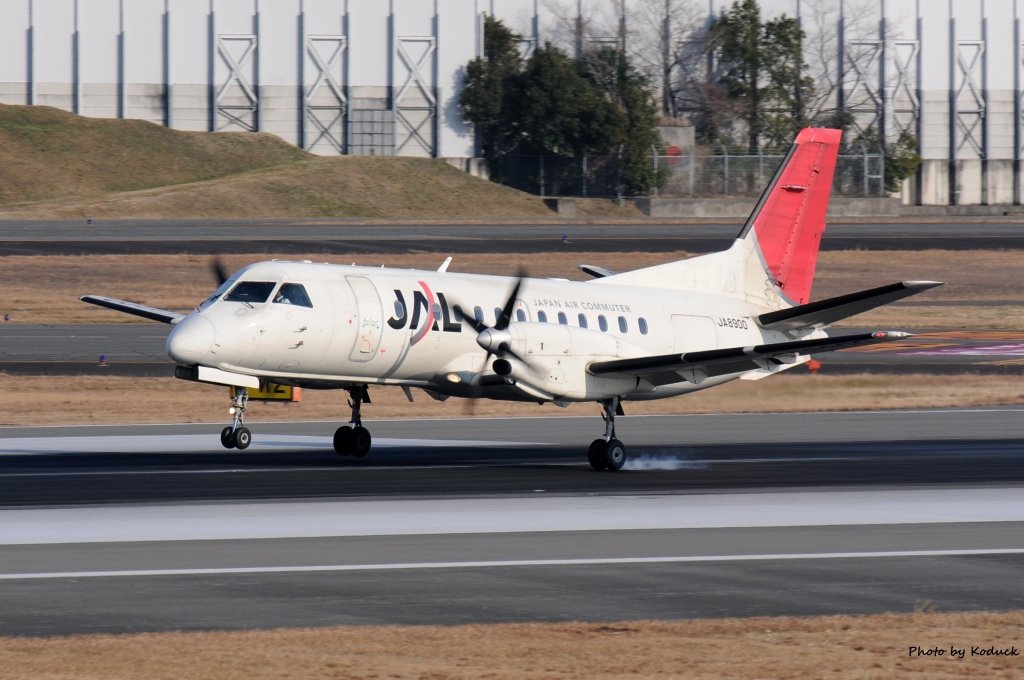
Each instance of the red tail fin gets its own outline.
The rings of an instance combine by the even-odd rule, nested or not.
[[[792,148],[761,197],[739,235],[742,240],[754,238],[766,269],[788,299],[796,305],[809,302],[820,242],[823,233],[841,135],[841,130],[820,128],[805,128],[798,135]]]

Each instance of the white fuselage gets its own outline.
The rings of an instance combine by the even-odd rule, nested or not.
[[[763,311],[736,297],[705,291],[686,291],[550,279],[525,279],[519,291],[509,329],[515,354],[527,360],[527,365],[517,362],[509,380],[496,380],[484,363],[487,355],[477,342],[478,333],[453,308],[492,327],[516,280],[509,277],[298,262],[273,261],[254,264],[240,271],[194,313],[181,320],[168,338],[168,354],[180,364],[205,366],[274,382],[320,387],[370,384],[419,386],[435,394],[562,402],[599,400],[614,395],[632,399],[663,398],[715,385],[740,377],[757,378],[775,372],[774,368],[729,375],[656,387],[635,378],[593,376],[585,368],[594,361],[697,351],[789,340],[793,337],[759,328],[754,317]],[[267,298],[233,301],[227,295],[239,281],[266,284]],[[308,305],[277,299],[295,288],[297,283],[308,296]]]

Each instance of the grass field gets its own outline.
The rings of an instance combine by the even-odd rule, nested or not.
[[[48,107],[0,105],[0,219],[69,218],[229,218],[318,217],[463,218],[551,216],[555,214],[537,197],[469,175],[438,160],[399,157],[313,156],[271,134],[183,132],[143,121],[87,118]],[[609,201],[580,201],[581,213],[635,217],[641,214],[631,206],[617,207]]]
[[[0,165],[0,205],[63,198],[80,198],[206,180],[300,161],[313,156],[270,134],[181,132],[143,121],[87,118],[49,107],[0,105],[0,147],[3,151],[3,161]]]
[[[1024,290],[1018,285],[1019,255],[1011,251],[932,251],[863,251],[823,252],[819,259],[814,292],[815,300],[869,288],[902,279],[929,279],[945,281],[946,285],[899,303],[851,319],[847,325],[908,329],[930,328],[1024,330]],[[209,270],[210,257],[197,255],[91,255],[87,257],[57,256],[0,256],[0,283],[4,290],[0,314],[9,313],[15,323],[137,323],[143,320],[80,303],[79,295],[98,294],[146,303],[157,307],[187,311],[206,298],[215,286]],[[556,252],[509,257],[504,254],[469,254],[455,256],[450,271],[514,275],[521,264],[527,264],[531,276],[583,280],[589,278],[575,267],[577,263],[603,264],[621,271],[686,257],[686,253],[620,253]],[[410,254],[379,256],[310,253],[287,258],[434,270],[443,259],[443,254]],[[225,256],[225,264],[232,270],[251,262],[269,259],[273,255],[253,254]]]
[[[367,626],[266,631],[85,636],[62,638],[0,638],[4,677],[40,680],[87,680],[213,678],[220,680],[280,680],[286,678],[363,679],[407,678],[468,680],[674,678],[701,680],[744,680],[756,678],[875,680],[909,677],[948,680],[968,678],[1013,679],[1024,676],[1023,657],[972,654],[972,647],[1021,650],[1024,636],[1024,613],[918,613],[853,617],[765,618],[688,621],[396,627]],[[944,650],[943,656],[911,656],[910,646]],[[949,657],[951,645],[966,651],[963,659]]]

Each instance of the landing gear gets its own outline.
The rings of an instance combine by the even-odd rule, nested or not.
[[[350,397],[349,404],[351,408],[351,426],[347,425],[338,428],[334,434],[333,443],[335,451],[340,455],[351,455],[357,457],[362,457],[368,454],[371,448],[372,440],[370,432],[361,425],[361,403],[371,403],[366,385],[360,385],[348,389]]]
[[[588,450],[588,461],[595,470],[604,470],[617,471],[623,467],[627,459],[627,455],[623,443],[615,438],[614,417],[623,413],[618,396],[601,402],[603,409],[602,417],[605,422],[605,432],[604,437],[594,440]]]
[[[250,445],[252,436],[250,430],[243,425],[245,411],[248,398],[248,390],[243,387],[232,387],[232,405],[228,411],[233,417],[232,425],[225,427],[221,432],[220,439],[222,446],[229,449],[234,448],[244,450]]]

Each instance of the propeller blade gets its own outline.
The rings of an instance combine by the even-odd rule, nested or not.
[[[210,267],[212,272],[218,283],[218,287],[227,281],[229,277],[229,273],[225,266],[220,258],[215,258],[211,260]]]
[[[504,330],[509,326],[513,309],[518,296],[518,293],[526,276],[525,270],[520,269],[515,283],[496,323],[494,328],[498,330]]]
[[[475,330],[479,334],[488,328],[483,322],[465,313],[461,305],[457,304],[453,304],[453,310],[457,320],[463,321]]]

